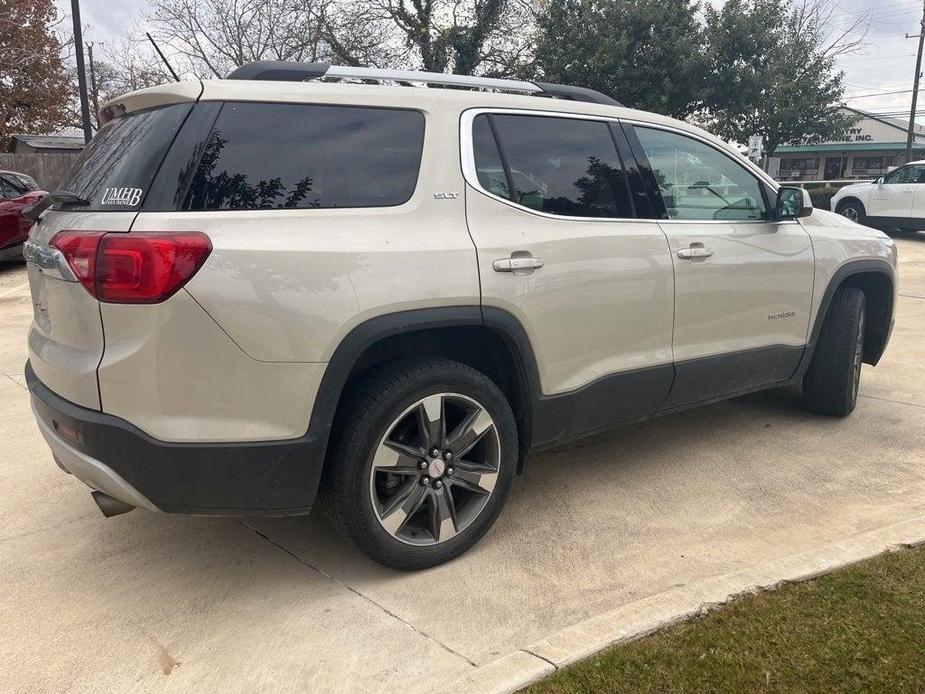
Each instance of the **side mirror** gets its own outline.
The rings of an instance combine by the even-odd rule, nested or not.
[[[780,187],[778,194],[775,213],[776,220],[784,220],[795,219],[809,216],[813,211],[813,206],[811,198],[809,194],[805,189],[797,187]]]
[[[878,178],[875,183],[879,186],[879,185],[883,185],[885,181],[885,178],[881,176],[881,177]]]

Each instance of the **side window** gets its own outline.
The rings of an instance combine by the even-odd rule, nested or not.
[[[919,165],[908,165],[896,170],[884,178],[884,183],[889,184],[900,184],[921,183],[925,182],[925,166]]]
[[[684,220],[728,220],[733,221],[769,219],[768,212],[758,179],[730,157],[709,145],[685,136],[653,128],[635,127],[635,131],[653,171],[667,210],[669,218]]]
[[[192,210],[235,210],[250,209],[367,207],[400,205],[410,199],[415,189],[422,155],[425,117],[418,111],[366,107],[230,102],[224,104],[208,139],[182,208]]]
[[[479,182],[484,189],[498,196],[510,199],[511,195],[507,181],[507,175],[492,130],[488,116],[483,114],[476,117],[473,123],[473,147],[477,174]]]
[[[491,114],[510,177],[511,194],[506,196],[526,207],[550,214],[581,217],[628,218],[633,216],[625,174],[607,124],[601,121],[543,116]],[[477,148],[476,169],[488,172],[492,166],[486,157],[479,161]],[[480,182],[489,190],[501,194],[485,185],[480,172]]]

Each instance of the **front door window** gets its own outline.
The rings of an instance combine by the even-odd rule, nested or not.
[[[692,138],[653,128],[636,127],[635,131],[641,143],[659,186],[669,217],[678,220],[707,220],[744,221],[769,219],[769,213],[758,180],[742,166],[715,148]]]

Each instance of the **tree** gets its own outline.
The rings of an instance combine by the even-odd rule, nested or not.
[[[396,0],[373,0],[400,35],[411,52],[409,59],[412,67],[419,67],[426,71],[473,75],[480,71],[499,76],[510,73],[527,39],[523,27],[529,25],[529,15],[525,6],[506,0]]]
[[[838,139],[856,120],[840,110],[844,90],[843,73],[836,69],[836,57],[857,50],[863,39],[864,15],[833,33],[831,28],[836,5],[829,0],[804,0],[797,5],[781,0],[728,0],[722,8],[706,7],[706,50],[707,70],[711,76],[705,93],[707,126],[722,138],[743,144],[750,135],[762,135],[766,155],[771,157],[781,144]]]
[[[509,73],[527,39],[525,34],[526,0],[152,0],[153,13],[149,18],[155,35],[179,62],[181,69],[201,77],[221,77],[238,65],[257,60],[277,60],[339,63],[474,74],[478,70],[497,75]]]
[[[7,144],[12,134],[25,132],[41,134],[49,133],[69,124],[71,115],[69,107],[72,87],[62,60],[62,44],[53,32],[58,16],[53,0],[0,0],[0,109],[4,116],[0,124],[0,144]]]
[[[696,0],[548,0],[537,17],[535,60],[527,69],[527,76],[536,76],[547,81],[572,84],[595,89],[611,96],[625,105],[683,118],[695,111],[700,104],[704,77],[702,53],[702,27],[698,18],[699,4]]]
[[[153,14],[148,18],[154,34],[181,71],[205,78],[220,78],[236,67],[252,61],[267,60],[314,62],[335,60],[353,65],[380,60],[390,52],[380,17],[372,17],[368,8],[348,1],[336,3],[332,0],[152,0]]]

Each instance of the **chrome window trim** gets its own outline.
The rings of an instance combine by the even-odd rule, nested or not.
[[[755,176],[755,169],[762,173],[761,180],[769,183],[776,193],[780,185],[748,160],[741,162],[736,160],[734,156],[703,137],[682,129],[637,119],[534,109],[482,108],[474,108],[463,111],[460,118],[460,134],[461,166],[465,182],[475,190],[492,199],[524,212],[549,219],[570,221],[606,223],[621,222],[668,224],[697,224],[738,225],[771,224],[796,224],[797,220],[784,220],[776,222],[772,220],[699,220],[627,218],[619,217],[588,217],[557,215],[532,209],[497,195],[483,188],[478,180],[474,157],[474,147],[472,131],[473,122],[477,116],[485,114],[538,116],[598,121],[606,123],[624,123],[660,129],[697,140],[723,154]]]

